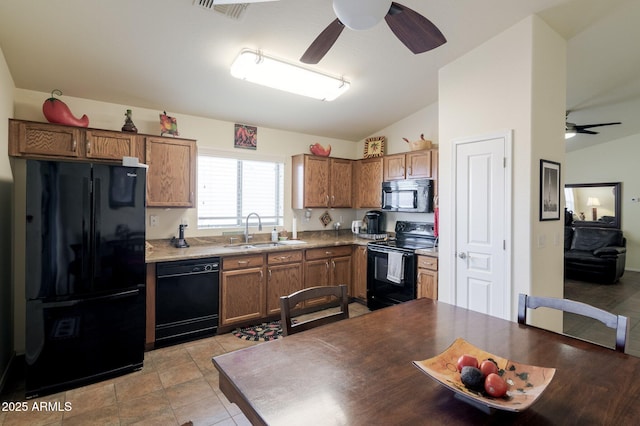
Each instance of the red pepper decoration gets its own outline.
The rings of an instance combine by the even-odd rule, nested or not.
[[[61,124],[80,127],[88,127],[89,123],[89,119],[85,114],[79,119],[72,114],[69,108],[65,103],[54,97],[55,94],[61,97],[62,93],[59,89],[54,89],[51,94],[51,97],[45,100],[43,104],[43,113],[46,119],[51,123]]]

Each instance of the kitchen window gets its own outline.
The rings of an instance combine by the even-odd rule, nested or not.
[[[198,228],[232,228],[244,226],[246,216],[252,212],[258,213],[264,226],[283,226],[284,182],[284,162],[274,161],[259,161],[225,157],[200,152],[198,156]]]

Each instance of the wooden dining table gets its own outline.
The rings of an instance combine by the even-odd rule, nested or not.
[[[509,424],[556,425],[565,424],[588,425],[630,425],[640,423],[640,358],[571,337],[505,320],[429,299],[418,299],[237,351],[214,357],[213,362],[219,373],[220,388],[230,401],[236,403],[253,425],[336,425]],[[458,337],[485,351],[523,364],[556,368],[555,375],[541,396],[525,411],[513,412],[498,410],[488,413],[455,397],[453,392],[419,370],[412,362],[434,357],[446,350]]]

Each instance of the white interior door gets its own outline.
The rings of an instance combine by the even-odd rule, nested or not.
[[[509,254],[510,240],[510,178],[510,150],[511,138],[510,133],[496,136],[460,141],[455,144],[456,167],[455,176],[455,204],[454,209],[456,216],[455,238],[456,244],[456,305],[506,319],[510,318],[511,285],[508,279],[510,258]]]

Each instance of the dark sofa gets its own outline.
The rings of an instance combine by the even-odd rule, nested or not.
[[[626,257],[626,241],[621,230],[610,228],[588,227],[579,227],[573,228],[565,227],[565,278],[609,284],[617,282],[624,272]]]

